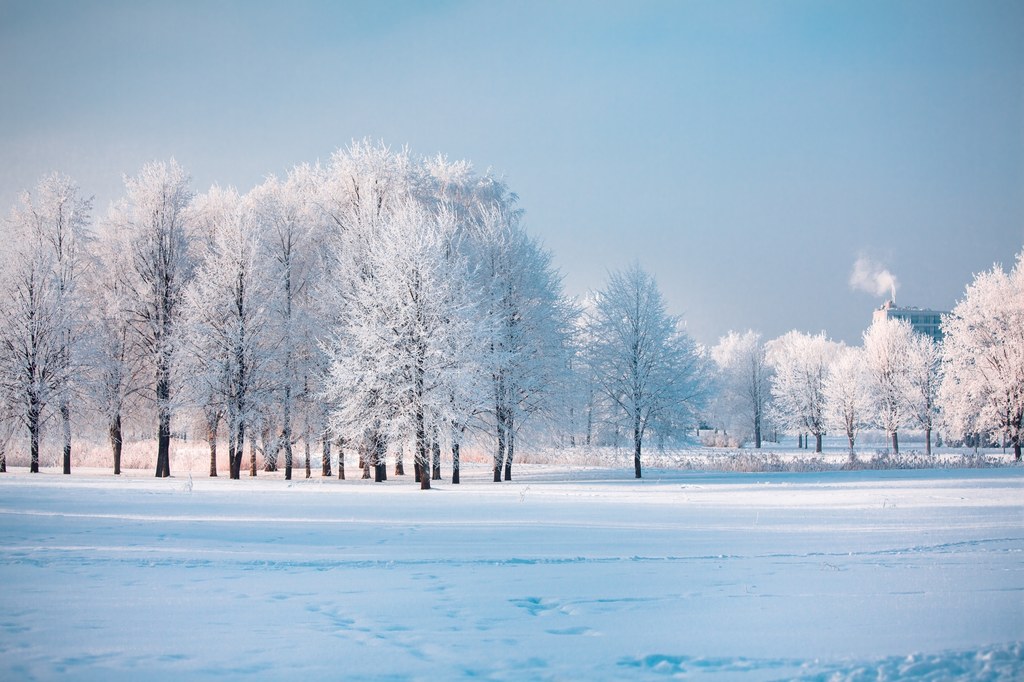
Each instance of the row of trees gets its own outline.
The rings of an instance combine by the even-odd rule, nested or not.
[[[709,425],[752,437],[758,448],[767,426],[815,434],[819,450],[825,430],[846,433],[852,450],[857,430],[874,424],[893,435],[910,425],[930,432],[939,410],[948,433],[968,434],[1002,428],[1019,449],[1020,399],[1021,268],[979,276],[947,324],[948,340],[941,351],[896,322],[871,327],[860,349],[795,332],[764,344],[756,333],[729,334],[710,350],[695,344],[678,317],[669,315],[655,280],[637,265],[610,275],[605,289],[579,302],[566,298],[549,253],[525,231],[516,195],[499,179],[443,157],[424,159],[363,141],[338,152],[325,164],[296,166],[284,179],[272,178],[243,195],[228,187],[195,194],[187,174],[177,163],[152,163],[125,181],[125,195],[97,220],[75,182],[58,174],[46,177],[15,206],[4,226],[0,329],[1,445],[15,432],[26,433],[32,471],[38,471],[41,433],[60,433],[64,473],[70,473],[73,428],[102,421],[118,474],[126,432],[156,440],[156,476],[169,476],[171,438],[191,433],[209,442],[211,475],[217,475],[217,446],[226,442],[230,476],[240,478],[248,443],[250,475],[280,466],[291,479],[297,448],[303,451],[307,476],[316,450],[325,476],[345,475],[344,449],[358,450],[365,475],[386,478],[388,458],[401,476],[406,450],[412,453],[414,476],[425,489],[440,476],[441,451],[448,451],[456,483],[462,446],[470,441],[493,452],[494,481],[511,478],[517,444],[525,434],[543,434],[570,446],[632,442],[636,477],[641,477],[641,447],[652,439],[663,446]],[[981,368],[982,348],[990,348],[994,358]]]
[[[336,153],[327,165],[299,165],[283,179],[272,178],[245,194],[218,186],[196,195],[186,172],[174,162],[150,164],[125,181],[125,196],[94,224],[91,205],[71,179],[54,173],[24,195],[5,224],[0,374],[6,436],[19,425],[28,432],[31,471],[38,471],[40,435],[59,419],[65,472],[70,474],[73,410],[79,424],[102,419],[110,441],[115,472],[119,474],[126,424],[157,441],[156,476],[169,476],[171,438],[189,431],[203,435],[210,447],[210,475],[217,475],[217,445],[226,441],[230,475],[239,478],[248,443],[250,475],[256,475],[257,453],[271,471],[281,463],[291,479],[296,447],[304,447],[307,473],[312,449],[318,448],[324,475],[331,475],[334,447],[340,476],[344,476],[344,448],[358,449],[364,467],[381,480],[389,452],[402,475],[406,448],[412,450],[415,476],[424,489],[440,476],[440,451],[449,449],[456,483],[463,439],[491,440],[495,481],[511,478],[517,440],[524,429],[548,429],[561,421],[583,365],[598,373],[600,390],[621,414],[603,416],[632,424],[638,463],[643,436],[654,429],[666,433],[697,413],[701,396],[686,384],[698,381],[700,351],[666,312],[654,281],[637,267],[614,279],[585,323],[576,304],[564,296],[549,253],[524,230],[516,196],[496,177],[475,174],[467,163],[421,158],[364,141]],[[584,335],[595,342],[581,348]]]
[[[878,320],[865,333],[862,347],[850,347],[827,338],[824,333],[812,335],[794,331],[764,343],[756,332],[730,333],[711,351],[721,375],[722,390],[715,412],[719,425],[753,439],[755,447],[760,448],[766,423],[785,431],[814,436],[816,453],[822,451],[822,438],[827,432],[845,435],[852,452],[859,432],[867,427],[885,430],[896,453],[899,449],[898,431],[905,427],[925,430],[928,454],[938,405],[936,398],[940,370],[938,345],[930,338],[914,332],[908,323],[900,320]]]
[[[829,340],[824,334],[810,335],[794,331],[766,343],[754,331],[727,334],[710,352],[717,369],[719,391],[708,416],[715,426],[731,430],[760,447],[767,422],[786,431],[814,436],[818,453],[826,432],[845,435],[852,453],[858,433],[868,427],[886,432],[894,452],[899,453],[899,433],[903,428],[924,431],[927,454],[931,453],[933,431],[940,428],[952,438],[978,443],[992,436],[1012,445],[1017,460],[1021,460],[1021,439],[1024,421],[1024,251],[1009,274],[999,266],[976,276],[959,304],[943,321],[944,342],[914,332],[906,321],[891,319],[877,319],[864,334],[862,346],[852,347]]]

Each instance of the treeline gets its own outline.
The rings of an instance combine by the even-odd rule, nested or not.
[[[109,435],[114,472],[119,473],[126,424],[151,418],[157,443],[156,476],[170,476],[170,440],[184,429],[207,439],[211,475],[217,475],[217,444],[226,441],[230,475],[238,479],[243,469],[247,443],[249,471],[256,476],[258,450],[267,470],[282,468],[291,479],[297,449],[301,447],[308,473],[311,450],[318,451],[324,476],[335,462],[344,477],[344,449],[356,450],[379,481],[389,455],[398,474],[404,473],[404,452],[411,450],[415,478],[426,488],[439,477],[442,448],[451,455],[453,480],[458,481],[460,448],[466,437],[489,438],[494,449],[494,480],[511,478],[517,440],[524,429],[564,428],[585,411],[572,404],[581,373],[578,331],[580,309],[563,294],[550,254],[523,227],[517,198],[500,179],[441,157],[414,159],[408,152],[358,142],[334,154],[328,164],[296,166],[284,179],[272,178],[245,194],[215,186],[203,194],[193,192],[188,174],[173,161],[148,165],[125,181],[124,197],[95,221],[90,199],[68,178],[54,173],[26,192],[5,223],[0,378],[4,399],[5,444],[14,430],[26,429],[31,471],[39,470],[40,437],[46,427],[61,435],[63,468],[70,473],[73,424],[102,420]],[[646,429],[666,428],[686,410],[667,403],[685,395],[660,387],[657,396],[646,386],[619,401],[633,427],[638,453]],[[697,348],[667,314],[646,274],[636,285],[653,308],[632,312],[653,317],[656,347],[640,350],[648,355],[668,350],[697,359]],[[665,353],[647,367],[633,367],[634,384],[651,378],[681,386],[683,374],[666,379],[666,372],[691,371]]]
[[[42,433],[59,435],[63,470],[70,474],[75,428],[102,422],[118,474],[127,424],[156,440],[156,476],[169,476],[171,438],[186,433],[209,442],[211,476],[218,475],[217,446],[226,442],[230,477],[257,473],[257,462],[290,478],[300,455],[308,477],[315,457],[324,476],[345,475],[345,451],[358,451],[365,475],[385,479],[389,461],[402,476],[407,452],[422,488],[441,477],[442,451],[458,483],[461,448],[470,441],[493,452],[494,481],[509,480],[521,438],[548,439],[566,447],[631,442],[638,478],[644,441],[671,444],[709,427],[759,444],[767,427],[822,435],[829,429],[847,433],[852,448],[857,430],[875,424],[893,434],[910,425],[930,430],[940,414],[949,433],[968,434],[1000,428],[1019,446],[1020,412],[999,422],[984,405],[1006,402],[998,387],[977,388],[992,375],[957,358],[979,357],[978,341],[956,330],[985,278],[978,279],[947,326],[947,341],[941,352],[894,322],[869,331],[862,350],[795,333],[764,344],[755,333],[729,334],[711,350],[694,343],[679,318],[668,314],[655,280],[637,265],[612,274],[604,289],[579,301],[566,298],[550,254],[526,231],[516,195],[499,179],[443,157],[423,158],[363,141],[335,153],[327,164],[302,165],[243,194],[220,186],[196,194],[187,173],[174,162],[150,164],[125,181],[124,196],[99,217],[74,181],[57,173],[45,178],[14,207],[4,225],[0,335],[0,471],[6,467],[5,448],[16,432],[27,445],[31,471],[38,471]],[[994,307],[1020,315],[1020,263],[1006,280],[1017,305]]]
[[[1024,424],[1024,250],[1009,274],[998,265],[976,276],[953,311],[942,319],[943,342],[914,331],[907,321],[879,318],[864,333],[862,346],[852,347],[829,340],[825,334],[810,335],[794,331],[767,342],[754,332],[727,334],[711,351],[717,370],[717,391],[708,414],[709,422],[734,434],[733,445],[750,441],[759,448],[766,433],[781,431],[814,438],[817,453],[822,450],[822,437],[827,433],[845,435],[852,454],[858,434],[865,429],[883,430],[894,453],[899,453],[899,433],[907,428],[925,433],[926,454],[931,454],[933,435],[940,428],[949,442],[977,446],[989,443],[1011,445],[1017,461],[1021,461],[1021,437]]]

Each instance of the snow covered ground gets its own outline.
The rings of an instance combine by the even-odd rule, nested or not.
[[[632,480],[628,470],[519,467],[516,482],[495,485],[486,470],[473,466],[458,487],[445,483],[422,493],[407,478],[379,484],[364,481],[197,478],[154,479],[149,472],[131,472],[120,481],[103,472],[0,474],[0,679],[176,680],[181,679],[794,679],[1024,679],[1024,468],[794,473],[718,474],[649,469],[643,482]]]

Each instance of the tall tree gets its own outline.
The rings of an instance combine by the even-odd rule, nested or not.
[[[908,347],[905,396],[908,414],[912,423],[919,427],[925,432],[926,454],[932,455],[932,436],[938,408],[938,393],[941,380],[941,354],[939,345],[929,336],[915,332]]]
[[[112,452],[114,475],[120,474],[123,443],[123,427],[126,419],[136,405],[142,372],[142,357],[133,351],[132,328],[127,311],[126,291],[121,278],[108,276],[107,273],[116,271],[119,263],[115,240],[101,234],[97,251],[96,267],[88,281],[93,312],[89,326],[88,362],[90,366],[87,376],[94,409],[104,418]]]
[[[277,350],[272,359],[273,366],[269,368],[278,397],[276,421],[280,423],[279,441],[285,450],[286,478],[291,478],[292,448],[296,440],[294,433],[297,398],[304,396],[311,375],[319,373],[310,363],[320,355],[311,329],[313,318],[309,303],[317,299],[316,286],[317,251],[315,247],[315,194],[317,190],[317,179],[314,170],[306,165],[295,168],[283,181],[272,177],[251,192],[251,202],[264,234],[263,245],[267,259],[268,274],[273,281],[268,304],[268,322],[277,340]],[[330,448],[326,439],[323,447]]]
[[[178,322],[182,309],[185,288],[190,280],[193,268],[189,251],[189,209],[192,198],[189,175],[172,159],[168,163],[156,162],[145,165],[137,176],[125,178],[126,197],[112,208],[107,222],[120,240],[119,248],[123,262],[112,275],[120,278],[126,293],[125,307],[133,330],[133,342],[152,372],[152,387],[157,416],[158,447],[156,477],[170,477],[170,445],[173,389],[176,381],[175,366],[179,348]]]
[[[826,430],[827,422],[825,412],[826,404],[824,388],[830,367],[838,351],[838,344],[827,339],[823,333],[812,336],[794,330],[767,344],[767,358],[773,370],[774,378],[771,389],[777,422],[789,428],[814,434],[816,440],[815,453],[822,453],[822,438]]]
[[[187,293],[188,336],[200,374],[214,378],[215,404],[222,405],[228,432],[230,478],[239,479],[247,429],[251,439],[255,436],[254,424],[271,389],[267,373],[272,348],[276,346],[270,338],[267,322],[267,304],[273,290],[262,244],[263,232],[250,203],[231,190],[215,188],[195,202],[196,220],[207,222],[211,231],[211,239]]]
[[[26,192],[7,223],[4,299],[0,305],[0,334],[5,392],[23,406],[16,413],[29,430],[32,472],[39,471],[39,440],[47,406],[53,399],[58,402],[63,448],[63,473],[71,474],[71,397],[77,375],[76,358],[85,320],[85,307],[80,284],[87,264],[86,246],[90,237],[89,226],[90,199],[82,199],[78,186],[68,177],[52,173],[40,181],[33,194]]]
[[[945,420],[955,432],[966,435],[989,431],[998,432],[1012,444],[1016,461],[1021,461],[1021,442],[1024,430],[1024,250],[1018,254],[1015,267],[1008,273],[998,264],[990,270],[976,275],[972,283],[967,286],[964,297],[943,321],[944,342],[942,351],[944,374],[940,391]]]
[[[845,434],[848,439],[850,454],[854,452],[856,436],[861,429],[870,422],[873,412],[873,404],[864,363],[863,350],[858,347],[843,347],[838,350],[837,357],[831,365],[823,386],[826,423],[831,429],[838,430]]]
[[[452,396],[464,392],[459,384],[467,374],[467,349],[478,346],[472,320],[473,301],[463,293],[467,278],[465,261],[446,258],[447,238],[453,231],[453,215],[442,206],[426,207],[410,196],[396,205],[392,213],[376,225],[375,239],[364,247],[358,276],[349,283],[339,306],[344,316],[333,341],[327,397],[338,405],[333,420],[333,430],[351,440],[366,436],[357,431],[372,425],[370,441],[376,444],[413,437],[421,488],[429,489],[431,475],[429,440],[436,426],[465,418],[453,411]],[[383,453],[384,447],[374,447],[373,453]]]
[[[898,430],[907,422],[907,377],[910,350],[914,333],[909,323],[903,320],[891,319],[877,319],[863,335],[865,365],[875,403],[875,424],[885,431],[890,440],[893,453],[899,454]]]
[[[339,349],[338,342],[350,332],[345,327],[361,314],[348,308],[361,297],[366,285],[374,281],[373,251],[379,244],[380,231],[390,220],[400,202],[409,199],[413,178],[412,163],[406,150],[394,152],[384,145],[362,140],[334,153],[327,167],[302,167],[294,174],[306,187],[317,218],[319,276],[302,298],[320,322],[320,329],[307,328],[307,338],[322,340],[309,345],[320,352],[310,353],[304,372],[300,373],[303,399],[299,400],[305,411],[320,410],[312,404],[327,399],[335,428],[340,428],[338,415],[351,408],[353,401],[377,400],[372,392],[349,391],[350,385],[338,383],[333,352]],[[350,430],[338,431],[339,436],[353,443],[363,442],[365,428],[373,423],[371,419],[358,425],[349,423]],[[286,477],[290,476],[289,454],[286,450]],[[384,414],[383,423],[391,424],[391,417]],[[371,410],[365,403],[361,409]],[[342,357],[349,352],[342,349]]]
[[[765,346],[759,333],[749,330],[741,334],[731,331],[720,339],[718,344],[711,350],[711,356],[718,368],[719,396],[719,410],[726,419],[737,419],[754,439],[755,448],[760,448],[771,397],[771,370],[766,358]]]
[[[641,462],[642,444],[647,429],[665,414],[690,400],[699,382],[693,371],[693,344],[682,329],[679,319],[667,313],[661,293],[653,277],[634,264],[626,270],[611,273],[606,287],[598,296],[591,324],[594,345],[591,352],[594,369],[602,390],[632,431],[634,450],[634,471],[636,479],[642,476]]]
[[[523,229],[521,222],[523,211],[516,206],[517,197],[497,180],[485,176],[477,185],[470,206],[470,254],[481,295],[478,313],[490,332],[484,359],[490,378],[490,412],[496,432],[496,447],[494,459],[494,482],[511,479],[517,435],[526,421],[534,415],[551,413],[556,406],[560,389],[567,381],[571,347],[568,341],[575,312],[562,295],[561,277],[552,264],[550,254]]]

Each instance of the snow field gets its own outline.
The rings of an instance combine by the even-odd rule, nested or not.
[[[153,479],[148,471],[118,480],[102,472],[30,475],[17,471],[0,477],[0,679],[309,679],[735,679],[1020,679],[1024,671],[1024,468],[752,474],[648,470],[646,480],[634,481],[629,471],[522,466],[514,483],[492,484],[487,469],[473,466],[463,473],[464,484],[420,492],[406,480],[375,484],[364,481],[196,478]]]

